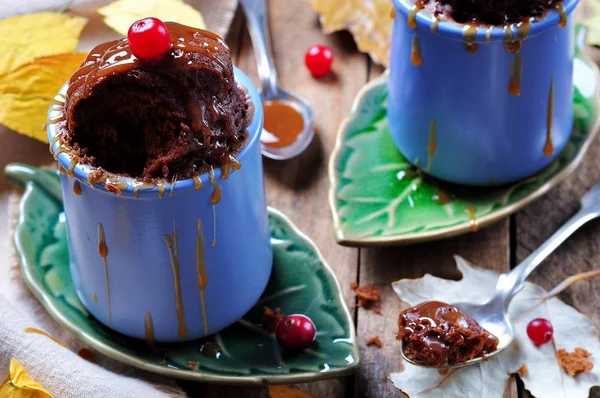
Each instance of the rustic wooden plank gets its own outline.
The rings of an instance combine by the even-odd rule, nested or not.
[[[356,94],[366,81],[367,73],[367,57],[358,53],[350,35],[342,33],[325,36],[320,32],[317,15],[306,1],[299,0],[287,0],[284,5],[278,1],[271,1],[269,5],[270,21],[275,59],[282,87],[306,97],[314,107],[316,119],[316,138],[304,154],[287,161],[276,161],[264,158],[267,199],[269,204],[285,212],[299,228],[314,240],[335,272],[342,286],[347,286],[357,278],[358,249],[343,248],[335,243],[327,199],[329,185],[327,173],[327,162],[334,145],[338,126],[349,110]],[[320,80],[314,80],[304,66],[304,53],[309,46],[316,43],[328,44],[335,54],[334,73],[331,77]],[[354,376],[298,385],[300,389],[320,397],[339,398],[352,396]],[[192,396],[210,397],[241,396],[250,398],[268,396],[264,388],[248,388],[202,385],[185,386]],[[233,29],[242,31],[242,38],[237,42],[231,36],[228,40],[230,46],[240,49],[236,64],[257,83],[256,65],[250,41],[242,20],[235,20]],[[345,289],[345,300],[350,307],[354,301],[352,293]]]
[[[362,355],[363,365],[356,381],[355,397],[390,397],[402,395],[388,379],[389,372],[400,371],[402,362],[400,344],[394,337],[398,329],[397,322],[399,313],[406,307],[392,290],[391,283],[401,278],[418,278],[427,273],[446,278],[456,279],[460,277],[456,269],[453,255],[457,254],[482,267],[505,273],[510,267],[509,218],[475,233],[441,241],[402,247],[379,249],[360,249],[359,284],[376,284],[381,290],[381,315],[359,308],[357,314],[357,331]],[[510,378],[504,398],[514,398],[518,397],[515,379]],[[366,339],[379,335],[383,345],[381,349],[366,346]],[[370,71],[370,79],[377,77],[383,70],[375,65]]]

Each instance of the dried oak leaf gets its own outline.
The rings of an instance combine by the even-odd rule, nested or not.
[[[589,359],[600,358],[600,344],[593,324],[586,316],[552,296],[567,287],[570,283],[563,283],[549,294],[537,285],[528,282],[512,301],[509,310],[515,331],[515,341],[506,350],[479,364],[454,370],[444,376],[434,369],[425,369],[404,363],[404,369],[389,376],[394,385],[412,398],[417,397],[502,397],[509,376],[518,372],[525,364],[528,374],[520,376],[526,389],[535,397],[554,398],[588,398],[591,387],[600,385],[600,367],[596,366],[578,378],[569,377],[559,365],[555,350],[562,349],[573,351],[578,347],[583,347],[593,355]],[[450,303],[463,302],[484,302],[491,296],[499,277],[498,273],[469,265],[463,258],[456,257],[457,267],[463,276],[458,282],[427,275],[420,279],[396,281],[392,286],[401,299],[412,306],[428,300],[438,300]],[[537,347],[527,337],[526,326],[533,318],[544,317],[552,322],[554,330],[553,342]],[[582,279],[576,276],[568,279],[572,282]],[[590,272],[586,276],[594,276],[598,272]]]
[[[347,29],[352,33],[360,51],[369,53],[375,62],[385,66],[389,65],[389,57],[392,28],[393,3],[389,0],[308,0],[319,14],[323,32],[327,34],[337,31]]]
[[[0,22],[0,37],[5,38],[0,53],[0,75],[14,70],[23,65],[33,62],[35,58],[72,52],[77,47],[80,35],[87,22],[86,18],[69,16],[63,13],[49,12],[41,12],[9,17]]]
[[[19,66],[13,70],[0,74],[0,123],[13,130],[47,143],[46,133],[42,127],[48,111],[49,102],[65,82],[81,64],[85,58],[85,54],[77,53],[67,53],[36,58],[30,62]]]
[[[137,20],[150,16],[158,18],[164,21],[171,21],[201,29],[205,29],[206,25],[200,12],[190,5],[185,3],[181,0],[147,0],[143,1],[135,0],[118,0],[108,5],[97,10],[104,18],[104,22],[115,31],[125,36],[131,24]]]
[[[0,397],[21,398],[52,398],[52,395],[42,386],[32,378],[18,361],[13,357],[10,363],[9,373],[4,382],[0,384]]]

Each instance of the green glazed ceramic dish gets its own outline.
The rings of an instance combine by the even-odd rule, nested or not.
[[[242,320],[209,338],[180,344],[151,344],[125,337],[106,328],[89,315],[78,299],[72,283],[69,265],[66,230],[58,173],[14,163],[6,168],[6,176],[13,184],[26,188],[20,206],[20,215],[14,239],[26,283],[55,320],[100,352],[130,365],[170,377],[199,381],[231,384],[286,383],[297,383],[337,377],[354,372],[359,365],[359,353],[352,318],[343,300],[340,287],[333,273],[314,244],[304,235],[281,213],[274,209],[268,209],[274,256],[273,270],[268,286],[257,304]],[[299,353],[286,352],[278,344],[274,336],[261,327],[265,306],[281,309],[284,314],[302,313],[310,316],[317,328],[317,337],[313,346]]]
[[[585,29],[578,26],[574,67],[574,126],[571,138],[563,152],[552,164],[536,175],[514,184],[497,187],[479,188],[454,185],[437,181],[416,169],[400,154],[390,136],[386,115],[388,78],[387,73],[366,85],[358,95],[349,118],[340,127],[335,148],[329,163],[330,191],[329,200],[334,222],[335,238],[342,245],[365,247],[372,246],[388,246],[441,239],[477,230],[499,220],[531,203],[567,177],[579,164],[599,128],[599,92],[600,80],[597,66],[583,55],[586,34]]]

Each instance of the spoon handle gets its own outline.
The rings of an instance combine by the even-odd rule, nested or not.
[[[248,24],[248,29],[256,57],[259,77],[261,84],[261,96],[266,99],[274,98],[277,94],[278,90],[278,77],[273,58],[271,44],[268,22],[268,17],[266,0],[241,0],[241,4]]]
[[[512,299],[522,288],[526,279],[537,266],[541,264],[551,253],[579,228],[587,222],[599,216],[597,212],[584,208],[579,211],[567,222],[560,228],[538,248],[533,252],[516,267],[509,272],[500,276],[496,288],[496,299],[501,299],[505,309],[507,309],[509,304]]]

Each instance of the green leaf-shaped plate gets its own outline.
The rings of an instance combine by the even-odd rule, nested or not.
[[[333,273],[313,243],[292,225],[289,219],[277,210],[269,209],[269,217],[274,253],[273,271],[268,285],[259,302],[240,322],[209,338],[186,343],[148,345],[144,342],[125,337],[106,328],[89,315],[80,302],[73,287],[69,268],[67,239],[59,179],[57,173],[14,163],[6,168],[6,177],[18,186],[26,187],[21,203],[19,220],[15,234],[15,244],[26,283],[46,308],[53,318],[88,344],[106,355],[142,369],[172,377],[200,381],[239,384],[264,383],[297,383],[336,377],[351,373],[359,367],[359,353],[352,319],[341,295],[340,287]],[[281,309],[285,314],[300,313],[308,315],[314,322],[318,331],[316,341],[311,348],[295,354],[284,352],[272,336],[256,325],[261,323],[265,306]]]
[[[438,182],[417,172],[397,149],[389,133],[386,114],[388,87],[388,74],[384,75],[365,86],[355,100],[350,117],[340,126],[336,146],[329,162],[330,190],[329,199],[334,222],[335,236],[338,243],[350,246],[387,246],[439,239],[466,233],[488,225],[518,210],[541,196],[564,179],[577,167],[599,128],[599,75],[597,66],[583,55],[586,31],[578,27],[576,56],[574,66],[574,82],[575,88],[574,105],[575,123],[571,138],[561,155],[551,164],[535,176],[508,186],[485,188],[465,187]]]

